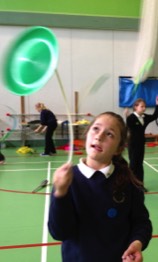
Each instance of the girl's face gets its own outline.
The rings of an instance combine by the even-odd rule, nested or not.
[[[89,130],[87,134],[86,144],[87,158],[86,162],[88,166],[93,166],[98,164],[101,166],[109,165],[114,155],[120,153],[120,149],[119,145],[121,140],[120,127],[118,121],[113,116],[106,114],[108,115],[101,115],[92,125]]]
[[[144,102],[140,102],[135,108],[135,112],[137,112],[137,114],[141,115],[145,112],[146,108],[146,106]]]

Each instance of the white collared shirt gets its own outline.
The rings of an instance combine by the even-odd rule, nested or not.
[[[106,178],[109,178],[113,172],[115,168],[112,162],[110,165],[103,168],[99,170],[95,170],[95,169],[88,167],[84,162],[82,157],[77,165],[79,169],[84,176],[88,178],[91,178],[96,171],[99,171],[103,173],[103,176],[104,174]]]
[[[136,113],[138,112],[133,112],[136,116],[142,125],[144,125],[144,115],[140,115]]]

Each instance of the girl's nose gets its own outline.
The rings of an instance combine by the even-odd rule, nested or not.
[[[105,138],[105,134],[100,132],[101,133],[96,134],[96,138],[95,136],[96,140],[100,141],[104,139]]]

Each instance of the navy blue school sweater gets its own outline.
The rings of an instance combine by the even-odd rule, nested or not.
[[[152,228],[149,218],[149,214],[144,204],[144,193],[131,184],[127,186],[120,196],[115,195],[112,188],[112,185],[117,175],[116,169],[113,174],[107,179],[104,175],[94,175],[88,179],[81,173],[77,166],[73,166],[74,178],[68,192],[64,197],[59,198],[55,198],[52,191],[51,197],[48,226],[49,231],[54,239],[62,241],[62,262],[120,262],[122,261],[121,257],[131,242],[135,240],[140,240],[143,244],[143,249],[146,248],[151,238]]]

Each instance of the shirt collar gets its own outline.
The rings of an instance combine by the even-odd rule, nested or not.
[[[136,112],[132,112],[136,115],[137,118],[143,118],[144,116],[144,114],[140,115]]]
[[[96,170],[87,166],[84,162],[83,158],[82,157],[77,165],[79,169],[85,177],[90,178],[94,175],[93,174],[98,170]],[[115,168],[112,162],[110,165],[103,168],[97,171],[99,171],[103,173],[103,176],[104,174],[106,178],[109,178],[113,172]]]

